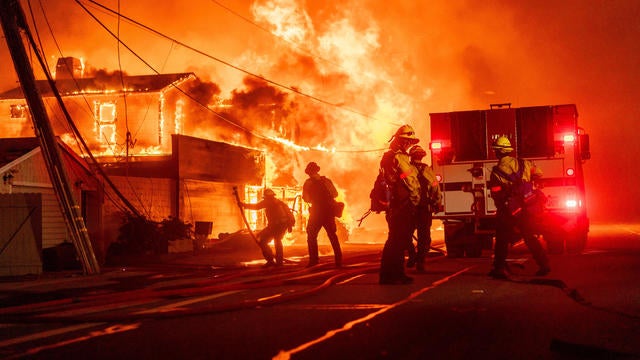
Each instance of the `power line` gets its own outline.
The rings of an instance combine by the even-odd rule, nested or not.
[[[123,90],[124,115],[125,119],[125,127],[126,131],[125,138],[125,150],[126,148],[125,159],[127,163],[129,160],[129,147],[131,143],[131,135],[129,127],[128,118],[127,92]],[[120,43],[118,40],[117,45],[117,56],[119,71],[119,76],[121,83],[121,87],[125,90],[124,75],[122,70],[121,57],[120,47]],[[117,22],[117,37],[120,38],[120,29],[121,19],[119,15],[118,15]],[[120,12],[120,0],[118,0],[118,9],[118,13]]]
[[[81,145],[78,150],[82,153],[86,153],[89,158],[95,164],[98,171],[115,193],[118,198],[135,214],[139,214],[138,210],[123,196],[103,170],[101,166],[95,158],[72,119],[66,108],[51,76],[43,53],[40,57],[44,63],[43,70],[49,81],[51,89],[55,96],[63,113],[65,119],[71,128],[71,132],[77,144]],[[44,7],[41,0],[39,0],[39,5],[44,19],[56,47],[62,58],[64,56],[45,11]],[[69,64],[64,62],[77,88],[80,88],[76,79],[73,75],[73,69],[69,69]],[[105,192],[115,206],[121,210],[124,207],[115,202],[106,190]],[[91,107],[84,95],[82,95],[84,102],[92,115]],[[33,18],[34,28],[39,35],[36,24],[35,18]],[[140,202],[140,206],[149,213],[149,210],[144,209],[144,203]],[[35,44],[32,47],[37,51]],[[113,149],[114,154],[117,152]],[[40,51],[44,51],[43,47]],[[95,117],[93,120],[96,121]]]

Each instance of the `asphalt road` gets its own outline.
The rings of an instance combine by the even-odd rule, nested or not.
[[[412,285],[379,286],[377,274],[381,245],[344,245],[346,267],[336,270],[327,256],[319,266],[309,269],[295,259],[280,269],[263,269],[258,265],[229,268],[215,268],[204,266],[129,269],[91,279],[62,279],[49,283],[0,284],[3,306],[0,310],[0,358],[70,359],[485,359],[640,359],[640,225],[593,226],[587,249],[581,255],[551,255],[552,272],[545,278],[533,277],[536,268],[523,244],[513,248],[510,255],[512,280],[494,280],[487,276],[490,266],[489,253],[480,258],[453,259],[432,251],[425,274],[408,273],[416,279]],[[300,250],[289,247],[290,255]]]

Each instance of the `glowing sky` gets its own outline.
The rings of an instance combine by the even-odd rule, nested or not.
[[[492,103],[510,102],[516,107],[576,103],[583,126],[591,136],[592,158],[585,166],[588,192],[588,207],[592,221],[640,221],[640,193],[635,180],[636,158],[640,151],[636,133],[640,125],[640,41],[640,0],[499,1],[343,0],[339,1],[267,0],[113,1],[99,1],[105,6],[121,13],[200,51],[209,57],[121,20],[87,1],[81,2],[154,69],[150,68],[121,46],[119,60],[117,42],[73,0],[30,0],[44,52],[52,65],[60,55],[82,57],[91,68],[115,70],[120,67],[129,74],[191,72],[218,85],[223,96],[243,87],[246,73],[210,58],[213,57],[323,101],[310,100],[303,114],[310,128],[321,130],[300,140],[304,146],[322,145],[346,151],[384,149],[393,130],[405,122],[414,125],[426,143],[428,139],[428,113],[487,108]],[[381,152],[345,152],[340,154],[318,156],[324,171],[336,178],[338,185],[351,191],[358,184],[368,198],[368,189],[376,174],[375,163]],[[15,87],[16,78],[5,46],[0,49],[0,92]],[[22,1],[26,14],[30,17],[29,2]],[[43,8],[52,31],[43,16]],[[60,49],[53,43],[52,32]]]

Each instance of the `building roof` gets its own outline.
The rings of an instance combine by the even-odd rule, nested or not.
[[[20,138],[0,138],[0,169],[20,158],[28,154],[34,150],[40,148],[40,140],[36,137],[22,137]],[[70,147],[58,137],[56,137],[56,141],[62,153],[87,169],[86,162]]]
[[[69,96],[90,93],[123,92],[123,88],[130,92],[157,92],[176,83],[195,76],[193,73],[176,73],[172,74],[126,76],[122,77],[115,75],[98,76],[90,78],[68,79],[59,79],[55,81],[58,90],[62,96]],[[17,99],[25,99],[21,87],[17,87],[0,94],[0,100]],[[36,85],[42,97],[51,97],[53,94],[47,80],[37,80]]]

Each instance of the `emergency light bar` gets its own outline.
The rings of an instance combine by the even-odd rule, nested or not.
[[[431,142],[430,145],[430,149],[433,151],[438,151],[442,149],[442,143],[440,142]]]

